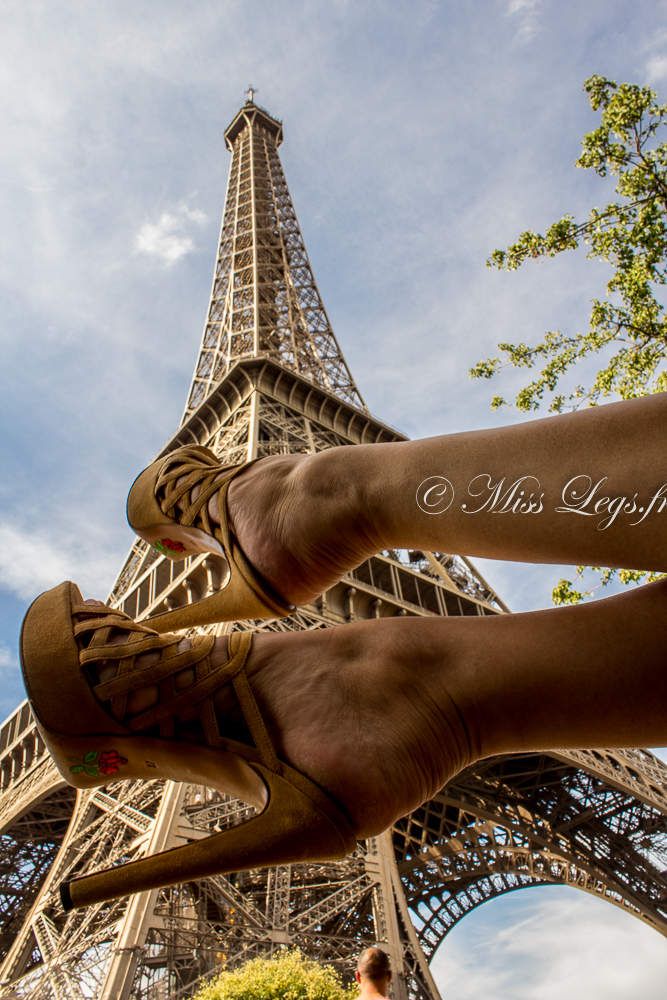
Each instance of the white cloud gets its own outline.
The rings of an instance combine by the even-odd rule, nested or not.
[[[517,41],[526,42],[532,40],[539,30],[539,19],[541,4],[541,0],[508,0],[506,8],[506,14],[511,17],[515,17],[517,25]]]
[[[667,974],[667,954],[662,937],[655,931],[609,904],[572,890],[550,888],[518,893],[493,902],[467,917],[451,934],[434,960],[434,970],[448,1000],[535,1000],[560,1000],[564,995],[570,1000],[625,1000],[629,997],[640,997],[644,1000],[658,1000],[664,996],[664,985]],[[497,920],[489,920],[489,914],[494,910],[502,918],[503,911],[509,918],[500,929]]]
[[[134,246],[137,253],[156,258],[168,267],[195,249],[195,241],[188,231],[193,225],[202,226],[207,220],[207,216],[198,209],[191,209],[185,204],[181,204],[175,210],[161,214],[157,223],[146,222],[140,228],[135,237]]]
[[[58,584],[66,579],[73,579],[87,592],[83,595],[103,599],[109,584],[113,580],[118,569],[118,555],[104,545],[104,539],[93,532],[86,535],[75,531],[56,531],[47,533],[33,529],[23,529],[5,522],[0,527],[0,579],[2,588],[22,599],[32,599],[41,592]],[[0,668],[4,664],[0,654]]]
[[[21,683],[18,659],[15,652],[5,642],[0,642],[0,710],[3,719],[14,711],[17,705],[25,695]]]
[[[646,67],[646,73],[649,83],[655,83],[667,79],[667,55],[654,55],[647,60]]]
[[[0,672],[8,670],[14,670],[17,665],[17,659],[13,653],[4,643],[0,643]]]

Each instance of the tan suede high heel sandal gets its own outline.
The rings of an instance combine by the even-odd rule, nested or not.
[[[355,849],[354,830],[342,807],[314,782],[277,758],[244,668],[252,642],[251,632],[229,634],[227,663],[213,667],[210,656],[215,640],[212,636],[183,637],[161,635],[117,611],[85,603],[75,584],[68,581],[36,598],[26,614],[21,631],[21,663],[28,696],[37,726],[63,778],[77,788],[96,787],[118,779],[162,778],[205,784],[264,807],[260,813],[241,825],[186,845],[61,884],[61,899],[66,910],[219,873],[304,861],[340,858]],[[254,741],[254,745],[224,736],[225,722],[214,702],[214,694],[230,683],[246,722],[234,721],[234,734]],[[155,704],[133,715],[127,708],[131,693],[148,689],[155,693]],[[128,634],[120,644],[109,641],[121,631]],[[113,676],[100,678],[114,668]]]
[[[226,499],[230,482],[253,462],[235,466],[222,466],[213,452],[205,447],[186,445],[151,463],[136,479],[127,497],[127,519],[134,531],[162,554],[173,560],[182,560],[188,555],[200,552],[209,552],[224,558],[229,566],[229,580],[221,590],[193,604],[157,615],[150,619],[151,627],[160,632],[220,621],[284,617],[294,610],[252,566],[230,530]],[[216,494],[221,525],[213,524],[209,516],[208,502]],[[199,492],[195,501],[190,500],[191,491],[198,487]]]

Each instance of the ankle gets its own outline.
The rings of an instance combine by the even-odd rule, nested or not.
[[[340,446],[305,456],[305,461],[297,471],[298,488],[306,503],[314,509],[331,534],[333,528],[347,534],[353,533],[370,555],[383,547],[378,530],[378,520],[372,498],[373,492],[369,487],[368,472],[364,462],[359,462],[359,446]]]
[[[306,457],[299,455],[268,456],[244,469],[230,483],[227,494],[227,508],[232,527],[237,534],[245,523],[256,521],[258,514],[263,515],[277,506],[279,511],[285,495],[290,492],[292,480],[296,474],[299,464]],[[218,492],[209,501],[209,512],[212,518],[218,525],[221,521],[221,513],[218,508]]]

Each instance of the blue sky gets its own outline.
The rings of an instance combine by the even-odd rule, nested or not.
[[[256,100],[286,123],[281,157],[322,296],[351,370],[373,413],[413,437],[494,425],[524,417],[489,411],[490,395],[521,384],[512,373],[501,384],[470,382],[467,369],[505,339],[531,340],[550,328],[580,329],[606,275],[604,267],[573,255],[504,275],[485,268],[486,255],[527,227],[541,228],[568,210],[576,215],[609,196],[604,183],[573,167],[582,134],[596,124],[581,86],[590,73],[655,85],[664,100],[667,77],[667,22],[663,0],[478,0],[474,2],[184,2],[95,4],[4,0],[0,41],[0,209],[3,233],[0,261],[3,469],[0,491],[0,711],[6,715],[23,696],[16,658],[17,631],[28,600],[66,577],[79,581],[89,596],[105,597],[132,541],[123,506],[129,483],[174,430],[182,413],[205,317],[228,166],[222,135],[251,82],[258,88]],[[479,909],[452,934],[448,960],[438,955],[436,967],[449,999],[548,997],[554,982],[565,984],[572,1000],[614,997],[606,969],[636,970],[644,999],[655,997],[667,970],[664,941],[634,920],[570,890],[531,890]],[[515,611],[548,605],[559,569],[476,561]],[[590,940],[606,956],[581,987],[563,977],[555,943],[567,926],[567,941]],[[517,969],[531,977],[518,987]],[[480,957],[494,973],[492,986]]]

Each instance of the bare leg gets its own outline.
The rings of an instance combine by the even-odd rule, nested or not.
[[[280,592],[297,603],[313,597],[347,570],[381,548],[410,547],[531,562],[572,562],[657,570],[667,569],[667,468],[664,445],[667,428],[667,393],[505,427],[406,442],[336,448],[310,456],[281,456],[258,463],[232,483],[228,500],[236,533],[249,558]],[[421,485],[431,477],[446,477],[456,491],[453,501],[445,513],[425,513],[417,503],[417,494],[426,509],[438,510],[438,492]],[[536,511],[522,513],[511,508],[523,488],[525,501],[533,493]],[[580,507],[583,513],[555,511],[558,506]],[[627,506],[615,512],[618,498],[627,498]],[[490,500],[499,482],[498,500],[492,507]],[[512,485],[526,475],[534,478],[520,482],[513,494]]]
[[[486,755],[561,747],[652,745],[667,743],[667,614],[667,580],[584,606],[495,617],[435,619],[406,618],[364,622],[329,629],[294,633],[256,633],[247,672],[281,757],[333,793],[352,815],[359,837],[376,834],[430,797],[465,766]],[[230,718],[237,710],[228,686],[216,694],[220,711]],[[157,694],[145,688],[132,695],[144,709]],[[225,662],[225,639],[220,639],[217,655]]]
[[[276,723],[276,734],[286,756],[345,801],[364,831],[375,833],[434,794],[458,770],[477,759],[495,754],[563,747],[662,745],[667,742],[667,580],[625,594],[582,606],[488,618],[388,619],[344,626],[322,632],[258,636],[256,682]]]

